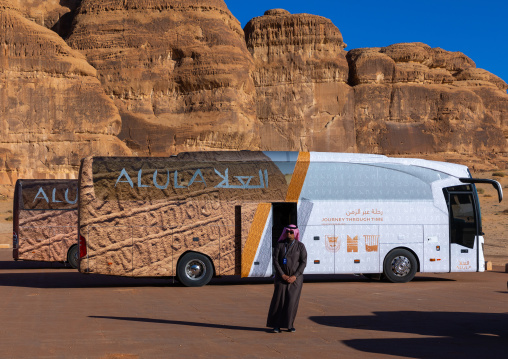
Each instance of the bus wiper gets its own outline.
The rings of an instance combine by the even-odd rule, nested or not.
[[[460,181],[464,183],[468,183],[472,184],[479,183],[487,183],[492,184],[497,191],[498,192],[498,196],[499,202],[501,202],[503,198],[503,193],[501,185],[498,181],[489,179],[466,178],[465,178],[459,178]]]

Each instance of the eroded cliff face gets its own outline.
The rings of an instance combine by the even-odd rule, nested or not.
[[[293,15],[283,9],[273,9],[265,12],[264,16],[252,19],[244,28],[247,46],[254,59],[255,67],[253,76],[256,89],[256,112],[259,119],[263,124],[261,128],[261,148],[268,150],[292,150],[354,152],[356,148],[353,109],[353,91],[347,82],[349,70],[342,35],[336,26],[329,20],[319,16],[304,14]]]
[[[122,118],[122,131],[119,136],[138,154],[153,155],[166,155],[187,150],[210,149],[259,149],[259,132],[254,108],[255,94],[251,74],[253,70],[252,59],[245,45],[243,31],[222,0],[134,0],[130,1],[84,0],[75,19],[75,26],[68,40],[70,45],[84,54],[97,71],[100,80],[107,94],[113,98]]]
[[[462,53],[447,51],[420,43],[397,44],[382,48],[355,49],[347,52],[339,29],[326,18],[305,14],[291,14],[281,9],[269,10],[263,16],[252,19],[243,31],[222,0],[0,0],[0,185],[12,185],[17,178],[75,178],[80,158],[90,155],[168,155],[188,150],[242,149],[362,152],[430,158],[469,164],[471,159],[504,168],[507,162],[508,116],[508,85],[496,76],[475,66],[474,62]]]
[[[508,105],[507,84],[495,75],[476,67],[473,61],[460,52],[450,52],[420,43],[403,43],[381,48],[356,49],[349,51],[347,56],[350,70],[349,81],[354,90],[354,111],[358,151],[362,152],[417,156],[441,154],[444,158],[451,154],[487,159],[506,154],[508,133]]]
[[[9,186],[15,183],[17,178],[76,178],[80,160],[86,154],[129,154],[130,150],[116,137],[121,127],[120,117],[113,103],[106,95],[96,77],[96,70],[87,63],[83,55],[69,47],[56,33],[25,18],[20,8],[9,2],[1,0],[0,6],[0,184]]]

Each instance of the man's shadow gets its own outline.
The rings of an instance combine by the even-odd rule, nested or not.
[[[163,324],[180,325],[196,327],[201,327],[222,329],[239,330],[250,331],[265,332],[270,331],[266,328],[251,327],[239,326],[219,324],[207,323],[184,321],[173,320],[159,319],[148,318],[132,317],[126,317],[104,316],[89,316],[89,318],[109,319],[116,320],[139,322],[156,323]]]

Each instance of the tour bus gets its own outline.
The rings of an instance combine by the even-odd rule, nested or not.
[[[13,207],[13,260],[23,260],[61,262],[68,262],[73,268],[77,268],[79,256],[77,237],[78,230],[77,226],[78,212],[77,196],[78,180],[37,180],[19,179],[16,183],[15,187]]]
[[[80,272],[139,277],[175,276],[185,286],[202,286],[209,282],[212,276],[237,275],[244,277],[268,277],[273,274],[272,251],[285,225],[296,224],[308,253],[306,274],[363,273],[367,275],[381,274],[392,282],[408,282],[419,272],[473,272],[485,270],[480,206],[475,183],[491,183],[497,190],[501,202],[502,190],[498,181],[472,178],[466,166],[418,159],[392,158],[381,155],[341,153],[235,151],[223,152],[188,152],[164,158],[120,157],[89,157],[82,160],[79,178],[79,222]]]

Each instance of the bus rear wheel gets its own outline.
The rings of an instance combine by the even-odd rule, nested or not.
[[[69,248],[67,256],[67,261],[72,268],[77,269],[79,264],[79,257],[78,259],[79,253],[79,249],[77,244],[72,246]]]
[[[390,282],[397,283],[403,283],[411,281],[414,277],[416,273],[417,267],[417,263],[416,259],[412,253],[404,249],[395,249],[388,254],[385,258],[384,265],[384,275]]]
[[[199,253],[191,252],[184,255],[180,260],[177,267],[177,278],[184,286],[191,287],[198,287],[206,285],[211,279],[213,275],[213,266],[209,258]]]

